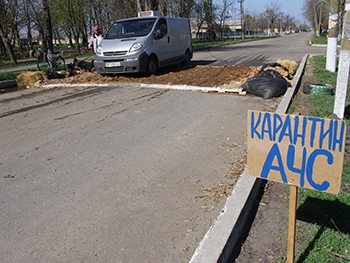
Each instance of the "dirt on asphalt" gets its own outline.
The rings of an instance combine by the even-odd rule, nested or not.
[[[296,69],[296,62],[292,61],[281,61],[282,65],[277,62],[274,66],[262,65],[258,67],[236,66],[203,66],[199,65],[181,66],[174,66],[161,68],[156,75],[148,76],[141,74],[100,75],[93,70],[90,72],[85,72],[81,68],[74,67],[71,74],[72,76],[60,78],[46,79],[42,81],[42,76],[30,77],[34,79],[20,85],[17,77],[17,85],[26,88],[40,88],[42,84],[78,84],[95,83],[97,84],[113,82],[131,82],[147,84],[181,85],[207,87],[219,87],[227,89],[240,89],[243,84],[249,79],[257,75],[260,71],[270,69],[279,72],[287,81],[291,82]],[[68,72],[61,70],[62,76],[67,76]]]
[[[147,76],[132,74],[127,75],[103,76],[95,72],[82,72],[81,74],[77,73],[73,76],[62,79],[54,79],[45,81],[45,84],[66,83],[92,83],[121,82],[132,82],[148,84],[184,85],[195,86],[216,87],[224,85],[233,88],[239,88],[247,79],[256,75],[259,71],[259,67],[246,67],[236,66],[232,67],[226,66],[219,67],[201,66],[194,66],[196,67],[180,68],[172,67],[161,69],[157,75]]]

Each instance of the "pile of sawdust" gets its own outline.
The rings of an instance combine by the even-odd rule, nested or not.
[[[44,72],[40,71],[37,71],[33,72],[24,72],[17,76],[16,81],[17,85],[19,89],[30,88],[36,88],[40,87],[40,83],[41,83],[46,80],[47,80],[46,74]]]
[[[297,70],[298,66],[297,62],[296,61],[286,60],[277,60],[277,63],[288,69],[288,71],[290,75],[294,76]]]

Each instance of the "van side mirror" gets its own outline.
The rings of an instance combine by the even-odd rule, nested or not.
[[[157,39],[161,38],[161,31],[162,30],[158,29],[156,30],[155,30],[153,34],[154,34],[154,38]]]
[[[158,35],[157,31],[154,31],[153,33],[154,39],[157,39],[158,37]]]

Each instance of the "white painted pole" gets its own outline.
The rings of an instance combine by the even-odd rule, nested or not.
[[[334,108],[333,112],[341,119],[343,119],[344,115],[346,96],[348,86],[348,82],[350,65],[350,0],[346,0],[345,9],[343,29],[341,46],[339,62],[336,88]]]
[[[338,34],[338,25],[339,1],[337,0],[331,0],[330,5],[329,21],[328,25],[329,31],[327,42],[327,47],[326,66],[326,70],[333,72],[336,72],[337,60],[337,46],[338,38],[337,40]]]
[[[326,62],[326,70],[330,71],[331,72],[336,72],[337,50],[337,42],[338,42],[336,37],[329,37],[327,41],[327,45]]]

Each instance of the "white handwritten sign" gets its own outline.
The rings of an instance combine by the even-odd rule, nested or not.
[[[248,174],[261,178],[312,189],[337,194],[340,189],[344,154],[344,150],[346,131],[346,123],[340,120],[282,114],[256,111],[248,111],[248,153],[247,158]]]

